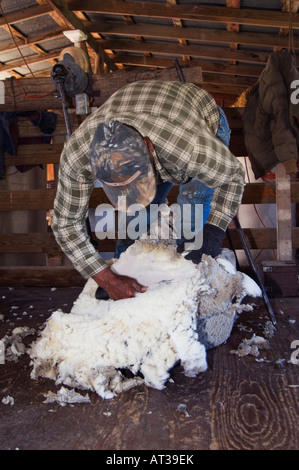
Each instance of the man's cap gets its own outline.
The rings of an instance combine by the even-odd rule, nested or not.
[[[90,149],[90,161],[93,172],[97,181],[101,182],[104,190],[113,205],[117,207],[119,197],[126,196],[126,207],[117,208],[127,211],[130,205],[138,203],[146,207],[154,199],[156,191],[156,184],[153,166],[151,162],[149,150],[143,138],[139,132],[132,127],[117,121],[112,121],[99,124],[95,133]]]

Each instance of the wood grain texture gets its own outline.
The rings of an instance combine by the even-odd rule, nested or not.
[[[36,286],[41,287],[57,285],[58,286],[83,286],[85,282],[84,278],[71,266],[9,266],[0,267],[0,286]]]
[[[239,357],[230,353],[246,338],[251,338],[253,333],[263,336],[263,329],[269,318],[262,303],[258,303],[254,312],[242,314],[236,323],[231,336],[227,342],[216,349],[208,351],[208,370],[194,379],[183,376],[181,365],[175,366],[171,372],[172,382],[168,382],[165,389],[161,391],[141,386],[119,395],[111,400],[103,400],[94,393],[89,393],[91,403],[61,407],[57,404],[44,404],[44,394],[50,390],[56,392],[60,387],[48,379],[30,380],[31,367],[28,356],[21,357],[18,362],[0,365],[0,445],[0,449],[43,450],[158,450],[192,451],[201,450],[297,450],[299,443],[298,424],[299,366],[289,363],[294,339],[299,340],[298,322],[299,318],[297,299],[271,299],[278,321],[278,328],[274,337],[270,339],[271,350],[261,351],[259,363],[254,356]],[[41,327],[54,309],[61,308],[68,313],[81,288],[58,288],[54,291],[49,288],[30,288],[0,289],[1,312],[5,316],[0,325],[0,338],[17,326]],[[16,400],[14,406],[4,406],[1,401],[8,394]],[[185,405],[184,412],[180,411],[179,405]],[[32,315],[22,316],[23,310]],[[19,306],[14,311],[11,306]],[[28,344],[33,340],[29,337]]]
[[[13,234],[0,234],[0,253],[51,253],[55,255],[61,254],[61,251],[55,240],[53,233],[15,233]]]
[[[247,357],[235,359],[231,354],[219,357],[220,351],[216,351],[214,358],[215,386],[212,396],[213,406],[213,439],[210,447],[215,450],[227,449],[232,450],[264,450],[295,449],[292,444],[298,418],[298,404],[293,389],[288,388],[288,384],[298,383],[298,372],[292,368],[281,370],[274,362],[281,357],[285,356],[286,351],[290,351],[290,340],[283,338],[283,331],[279,333],[279,343],[284,340],[284,348],[280,348],[277,341],[267,360],[271,361],[272,366],[267,363],[254,364],[251,371],[248,367],[248,363],[255,360]],[[226,367],[222,367],[224,359]]]
[[[0,190],[0,211],[29,210],[45,210],[53,208],[56,191],[55,189],[48,189],[44,190],[36,189],[30,190]],[[266,204],[275,203],[275,185],[271,183],[251,183],[246,185],[243,196],[242,204]],[[96,208],[99,204],[106,203],[110,203],[102,188],[95,188],[91,195],[89,206],[91,208]],[[299,199],[299,183],[294,181],[291,185],[291,203],[298,203]],[[178,187],[174,187],[170,192],[168,196],[168,200],[170,204],[176,201],[178,191]]]
[[[23,90],[13,82],[5,81],[5,104],[0,104],[0,112],[5,111],[14,111],[14,104],[16,104],[18,111],[32,110],[38,105],[38,109],[44,109],[61,110],[61,101],[52,95],[55,89],[50,77],[47,78],[39,77],[37,78],[30,78],[20,79],[19,82],[25,90],[26,95],[32,97],[29,99],[25,96]],[[169,65],[168,69],[154,70],[149,69],[137,71],[129,71],[119,70],[111,74],[95,75],[93,79],[93,84],[94,100],[92,106],[99,107],[117,90],[127,84],[140,80],[170,80],[179,81],[177,73],[172,61]],[[185,79],[198,85],[202,83],[202,68],[198,66],[184,69]]]
[[[290,19],[288,13],[284,13],[273,11],[255,11],[248,9],[238,9],[209,6],[193,5],[171,5],[143,2],[118,1],[108,2],[100,2],[93,0],[86,0],[84,3],[84,11],[103,13],[118,15],[153,16],[161,18],[178,18],[184,20],[204,21],[225,23],[230,22],[251,25],[288,27]],[[66,2],[71,10],[82,10],[83,6],[82,2],[77,0],[67,0]],[[293,27],[298,29],[298,20],[296,15],[292,15]]]
[[[11,233],[9,234],[0,234],[0,253],[51,253],[52,256],[61,254],[62,252],[56,241],[52,233]],[[251,249],[276,249],[276,228],[266,229],[250,229],[247,228],[243,230],[247,240],[248,244]],[[110,251],[114,251],[116,240],[109,239],[97,240],[95,233],[92,234],[94,241],[98,243],[98,250],[103,252]],[[230,229],[230,235],[235,249],[244,249],[236,229]],[[293,248],[299,248],[299,227],[292,229]],[[228,240],[224,238],[223,247],[228,248],[230,247]]]
[[[290,175],[286,175],[286,170],[284,165],[281,163],[277,165],[276,172],[276,203],[277,225],[277,259],[280,261],[289,261],[293,260],[292,241],[292,227],[293,223],[292,218],[291,191],[291,184]]]

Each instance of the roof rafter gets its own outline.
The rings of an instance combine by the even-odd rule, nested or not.
[[[82,21],[77,17],[73,11],[69,10],[68,6],[64,0],[47,0],[49,4],[58,16],[65,24],[65,25],[71,29],[79,29],[86,33],[87,37],[87,43],[95,54],[97,56],[100,54],[107,65],[108,69],[112,69],[115,68],[111,62],[109,57],[104,51],[101,55],[99,44],[95,38],[87,31]],[[78,10],[82,11],[80,7]]]
[[[175,28],[179,28],[182,29],[183,27],[183,25],[181,19],[177,18],[173,18],[172,20]],[[186,45],[188,45],[187,40],[182,38],[178,38],[178,40],[179,44]],[[177,4],[177,0],[167,0],[167,2],[170,6],[171,4],[175,5]],[[190,60],[190,56],[186,55],[183,55],[183,59],[186,60]]]
[[[227,30],[230,31],[236,32],[239,36],[240,27],[239,24],[229,22],[228,24],[227,22]],[[226,0],[226,6],[232,8],[240,8],[240,0]],[[238,48],[238,42],[230,42],[230,49],[233,50],[237,50]],[[235,59],[232,59],[232,63],[236,63]]]
[[[162,4],[150,2],[138,2],[114,0],[104,0],[100,1],[94,0],[86,0],[83,2],[80,0],[65,0],[70,10],[77,10],[82,11],[120,15],[142,16],[152,18],[178,18],[182,20],[187,20],[207,22],[230,23],[236,23],[244,25],[249,25],[275,27],[283,27],[288,28],[290,19],[289,13],[283,12],[262,10],[240,9],[221,7],[216,7],[178,4],[174,5],[170,4]],[[298,15],[292,13],[293,28],[299,29],[299,19]]]
[[[47,61],[42,67],[36,66],[34,75],[50,74],[51,69],[67,42],[59,40],[65,30],[80,29],[86,33],[88,38],[82,47],[87,47],[92,63],[94,73],[120,69],[163,68],[173,66],[173,58],[179,59],[182,66],[202,66],[204,86],[221,94],[237,95],[256,82],[271,52],[285,48],[289,49],[292,42],[292,52],[299,57],[299,37],[294,30],[299,28],[298,0],[282,0],[282,10],[260,9],[267,5],[266,0],[255,7],[256,2],[246,3],[252,7],[242,8],[240,0],[227,0],[220,6],[210,6],[200,2],[182,2],[178,0],[142,1],[120,0],[36,0],[37,6],[28,8],[6,15],[10,29],[4,18],[0,16],[0,29],[9,31],[13,37],[13,41],[7,39],[7,34],[2,34],[0,45],[0,53],[3,57],[0,63],[0,71],[4,77],[8,74],[16,76],[29,76],[24,61],[31,65]],[[41,25],[41,29],[34,29],[43,23],[43,17],[47,20],[46,33]],[[16,59],[16,52],[20,48],[20,58]]]
[[[25,10],[20,10],[16,13],[8,15],[3,15],[0,19],[0,27],[8,32],[12,36],[13,40],[14,49],[20,48],[20,45],[25,45],[37,54],[37,58],[46,54],[46,52],[37,44],[32,42],[28,43],[26,35],[20,32],[15,25],[27,19],[28,20],[38,18],[47,14],[51,11],[49,5],[40,5],[42,6],[35,7]],[[12,69],[9,68],[5,70],[11,75],[17,77],[22,75],[22,74]],[[29,62],[23,58],[22,61],[23,66],[24,62],[32,75],[33,73],[29,66]],[[34,63],[39,62],[38,58]]]
[[[22,38],[16,38],[16,44],[17,44],[19,48],[26,47],[47,41],[51,40],[52,39],[57,39],[63,36],[63,32],[61,29],[57,30],[56,30],[51,33],[46,33],[32,36],[29,38],[25,38],[23,35]],[[17,49],[15,43],[10,41],[3,43],[0,47],[0,53],[8,52]]]
[[[124,35],[129,36],[141,35],[148,38],[175,39],[195,40],[201,42],[230,43],[234,43],[250,45],[262,45],[272,47],[278,46],[287,47],[288,43],[288,38],[279,36],[274,34],[260,33],[252,33],[242,32],[238,33],[233,31],[206,29],[193,27],[183,28],[179,28],[172,26],[152,24],[126,24],[110,23],[102,21],[88,21],[84,23],[87,31],[118,36]],[[299,49],[299,37],[295,37],[295,47]]]
[[[9,24],[17,24],[18,22],[22,22],[27,20],[32,19],[48,14],[52,11],[51,7],[48,5],[39,5],[39,6],[26,9],[27,10],[20,10],[16,13],[12,13],[5,16]],[[4,26],[6,25],[6,21],[4,17],[0,17],[0,26]]]
[[[265,65],[250,65],[246,64],[241,66],[237,65],[232,65],[220,62],[201,60],[195,60],[193,61],[184,61],[180,62],[183,67],[183,65],[190,66],[198,66],[202,67],[203,72],[209,72],[215,74],[225,74],[234,76],[255,77],[259,77]],[[164,57],[146,57],[122,53],[112,56],[115,63],[125,64],[135,66],[167,68],[173,66],[173,61]]]
[[[29,66],[30,65],[42,62],[47,61],[58,58],[61,52],[60,48],[59,50],[53,51],[48,53],[44,53],[40,55],[28,56],[26,58],[26,62]],[[0,65],[0,72],[9,71],[14,71],[14,69],[21,67],[25,67],[25,65],[23,59],[19,59],[14,61],[3,65]]]
[[[139,42],[132,40],[102,40],[101,42],[103,45],[104,49],[118,51],[128,51],[138,53],[146,51],[155,54],[165,54],[178,56],[183,55],[187,55],[199,58],[216,58],[221,61],[232,60],[251,63],[259,63],[266,64],[269,55],[265,52],[232,50],[222,47],[194,45],[186,45],[188,46],[172,43],[162,43],[146,41],[140,44]]]

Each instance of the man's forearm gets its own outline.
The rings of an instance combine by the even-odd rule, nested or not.
[[[83,277],[87,279],[93,276],[94,274],[107,267],[107,265],[101,257],[98,251],[96,251],[90,241],[85,227],[78,223],[72,224],[56,214],[54,214],[52,228],[57,242],[63,251]]]
[[[233,218],[237,213],[241,204],[245,184],[240,176],[240,181],[235,183],[231,183],[215,189],[213,194],[213,198],[211,204],[211,208],[207,223],[214,225],[225,231]]]
[[[106,266],[106,268],[102,270],[91,277],[97,282],[97,284],[101,287],[108,293],[109,297],[113,300],[117,300],[134,297],[137,292],[145,292],[147,289],[143,286],[136,280],[127,276],[118,275],[112,272],[110,268]]]

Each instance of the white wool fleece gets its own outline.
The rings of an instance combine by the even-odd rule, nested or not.
[[[96,391],[105,399],[115,394],[107,382],[107,390],[103,384],[106,372],[111,382],[111,367],[118,374],[117,369],[130,369],[135,376],[139,371],[143,375],[145,384],[161,390],[169,377],[169,370],[181,359],[186,375],[193,376],[207,369],[205,347],[198,342],[196,327],[197,304],[195,295],[190,292],[196,288],[190,280],[171,283],[164,283],[151,287],[144,294],[137,294],[135,298],[116,301],[98,301],[94,296],[97,285],[93,280],[89,280],[80,296],[75,303],[70,314],[65,314],[61,311],[54,312],[49,320],[40,340],[32,346],[31,357],[35,363],[31,377],[35,378],[39,375],[55,378],[56,382]],[[141,382],[140,377],[136,384],[131,380],[132,385],[137,385]],[[120,382],[126,382],[124,377]],[[119,389],[119,381],[116,381]]]
[[[133,298],[115,301],[96,300],[95,295],[97,284],[90,278],[72,308],[70,315],[58,310],[51,315],[39,339],[31,346],[30,354],[33,367],[31,377],[36,378],[40,376],[51,378],[58,384],[94,391],[103,398],[113,398],[116,394],[143,383],[160,390],[164,388],[171,369],[180,361],[186,376],[194,377],[207,369],[206,347],[215,347],[227,340],[233,327],[235,312],[252,309],[250,305],[240,303],[246,295],[261,296],[260,290],[254,281],[238,272],[225,257],[217,261],[208,256],[197,266],[177,254],[175,246],[164,243],[152,243],[148,241],[139,241],[128,249],[114,265],[113,270],[121,272],[126,265],[130,268],[130,274],[138,280],[143,279],[149,286],[145,293],[139,293]],[[123,369],[131,371],[131,378],[124,373]]]

